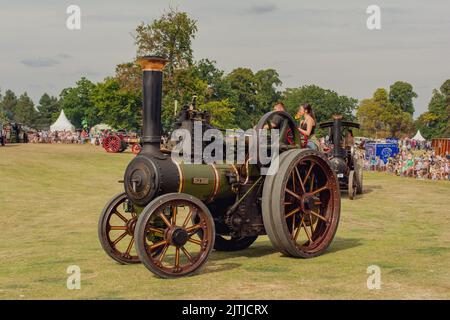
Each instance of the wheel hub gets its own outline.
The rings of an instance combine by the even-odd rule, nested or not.
[[[177,247],[181,247],[185,245],[189,238],[189,235],[187,231],[181,228],[174,228],[173,230],[169,230],[168,236],[171,243]]]

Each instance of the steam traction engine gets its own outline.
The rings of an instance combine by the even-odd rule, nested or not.
[[[165,149],[161,149],[161,120],[162,74],[166,61],[158,57],[145,57],[140,60],[143,71],[143,124],[142,151],[129,163],[124,176],[124,192],[113,197],[104,208],[99,221],[99,237],[103,248],[112,259],[124,264],[141,262],[153,273],[164,278],[173,278],[194,274],[205,264],[213,248],[222,251],[235,251],[247,248],[261,235],[267,234],[275,249],[288,256],[308,258],[322,254],[330,244],[337,229],[340,213],[340,200],[339,185],[330,163],[326,156],[318,151],[300,148],[300,140],[293,119],[285,112],[269,112],[261,118],[256,127],[256,132],[264,132],[263,128],[270,128],[274,115],[283,119],[280,131],[280,154],[270,165],[279,164],[276,175],[260,175],[264,165],[260,159],[251,162],[248,153],[244,164],[190,164],[175,161]],[[188,127],[199,115],[197,111],[184,109],[178,123],[179,127]],[[207,117],[203,117],[205,128],[210,127]],[[294,136],[287,139],[287,131],[295,132]]]
[[[113,133],[109,132],[103,139],[102,145],[105,150],[110,153],[120,153],[126,150],[131,145],[131,150],[134,154],[138,154],[141,151],[140,140],[138,137],[132,137],[127,135],[126,133],[122,132]]]
[[[341,190],[347,190],[348,192],[349,199],[353,200],[357,194],[363,194],[363,167],[362,160],[357,157],[355,153],[355,145],[348,146],[350,145],[343,146],[343,139],[342,139],[345,129],[352,128],[360,129],[360,124],[342,120],[342,116],[338,115],[335,115],[332,121],[325,122],[320,124],[320,128],[329,128],[332,142],[333,146],[332,151],[328,153],[329,159],[332,164],[339,182]]]

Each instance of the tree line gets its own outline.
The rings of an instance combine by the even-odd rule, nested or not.
[[[136,57],[147,55],[159,55],[168,58],[168,64],[164,71],[162,122],[164,129],[170,132],[175,121],[175,107],[179,109],[196,95],[199,109],[210,111],[213,125],[222,128],[239,128],[246,129],[254,126],[262,115],[271,110],[276,101],[283,101],[289,113],[294,114],[301,103],[310,103],[314,109],[317,122],[329,120],[333,114],[340,114],[349,120],[359,119],[363,128],[360,133],[369,136],[396,136],[408,134],[420,127],[427,137],[449,134],[449,80],[438,90],[434,92],[427,112],[423,114],[414,123],[412,116],[414,109],[413,99],[417,96],[410,84],[400,81],[393,84],[388,91],[384,89],[378,89],[372,98],[362,100],[358,105],[358,100],[315,85],[309,85],[281,90],[282,83],[276,70],[268,69],[254,71],[248,68],[240,67],[226,73],[217,66],[216,62],[208,59],[194,60],[192,42],[195,38],[197,30],[197,22],[186,14],[175,9],[170,9],[159,18],[148,24],[142,23],[138,25],[133,34],[136,47]],[[57,118],[62,108],[75,127],[80,128],[84,119],[91,126],[100,123],[105,123],[115,128],[140,131],[142,98],[141,70],[135,59],[117,65],[114,75],[98,83],[93,82],[83,77],[72,87],[63,89],[57,98],[44,93],[36,108],[26,92],[18,97],[10,90],[0,93],[0,121],[11,121],[23,123],[35,129],[46,129]]]

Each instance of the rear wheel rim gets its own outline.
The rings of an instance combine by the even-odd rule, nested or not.
[[[319,250],[329,239],[328,235],[332,224],[334,210],[333,203],[334,197],[337,191],[336,185],[330,182],[332,178],[327,174],[328,168],[324,168],[323,162],[313,157],[306,157],[297,161],[292,168],[284,185],[285,192],[283,202],[285,223],[291,239],[296,248],[305,253],[313,253]]]

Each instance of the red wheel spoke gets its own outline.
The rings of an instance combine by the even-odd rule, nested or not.
[[[306,182],[311,172],[313,167],[314,167],[315,163],[311,163],[311,165],[308,170],[308,171],[303,181],[303,185],[307,183]]]
[[[170,221],[167,218],[164,214],[165,213],[160,212],[159,215],[160,217],[169,228],[171,225]]]
[[[305,194],[306,192],[303,181],[302,180],[299,172],[297,166],[294,167],[294,168],[298,179],[300,183],[302,189]]]
[[[311,210],[310,213],[311,211],[311,215],[312,214],[318,218],[326,222],[328,222],[328,220],[318,213],[315,212]]]
[[[128,219],[126,218],[120,213],[116,210],[114,213],[115,214],[121,219],[125,222],[128,222]]]
[[[194,225],[185,229],[187,233],[188,232],[189,233],[197,230],[201,228],[203,226],[200,223],[195,225]]]
[[[313,195],[321,192],[325,190],[329,189],[328,184],[326,184],[326,185],[309,193],[309,195]]]
[[[193,259],[192,257],[183,245],[181,248],[182,251],[186,256],[191,263]]]
[[[291,211],[285,215],[285,218],[287,218],[291,216],[300,211],[300,208],[299,207]]]
[[[178,210],[176,206],[172,206],[172,216],[171,223],[172,225],[176,225],[177,212]]]
[[[113,231],[111,230],[120,230],[124,231],[127,230],[127,226],[111,226],[110,225],[109,230]]]
[[[311,213],[309,213],[310,223],[311,234],[313,237],[314,233],[313,220]]]
[[[202,241],[195,239],[189,238],[188,241],[195,244],[200,245],[202,244]]]
[[[128,254],[129,256],[132,247],[134,243],[134,237],[133,235],[128,246],[125,252],[127,256]]]
[[[185,228],[189,222],[192,216],[193,212],[192,208],[190,208],[189,212],[185,219],[183,223],[182,228]]]
[[[310,244],[312,243],[312,239],[310,235],[309,234],[308,229],[307,231],[307,227],[304,222],[305,221],[301,221],[300,229],[303,224],[304,229],[310,243]]]
[[[301,200],[301,196],[299,196],[299,195],[295,193],[291,190],[287,188],[286,187],[286,192],[295,198],[299,200]]]
[[[162,262],[166,254],[169,247],[170,246],[166,243],[159,256],[158,260],[161,262]]]
[[[163,241],[160,241],[150,246],[149,249],[151,251],[161,246],[166,244],[168,242],[165,240],[161,240]]]
[[[178,268],[180,263],[180,249],[177,247],[175,251],[175,268]]]
[[[304,217],[302,217],[302,218],[299,225],[296,230],[294,237],[294,241],[297,241],[298,236],[300,232],[301,226],[304,220]]]
[[[113,243],[114,246],[124,238],[124,237],[129,233],[125,232],[121,234]]]
[[[151,227],[147,227],[146,229],[147,233],[149,231],[154,232],[160,234],[164,235],[162,234],[164,234],[164,230],[162,229],[156,228],[149,226]]]

